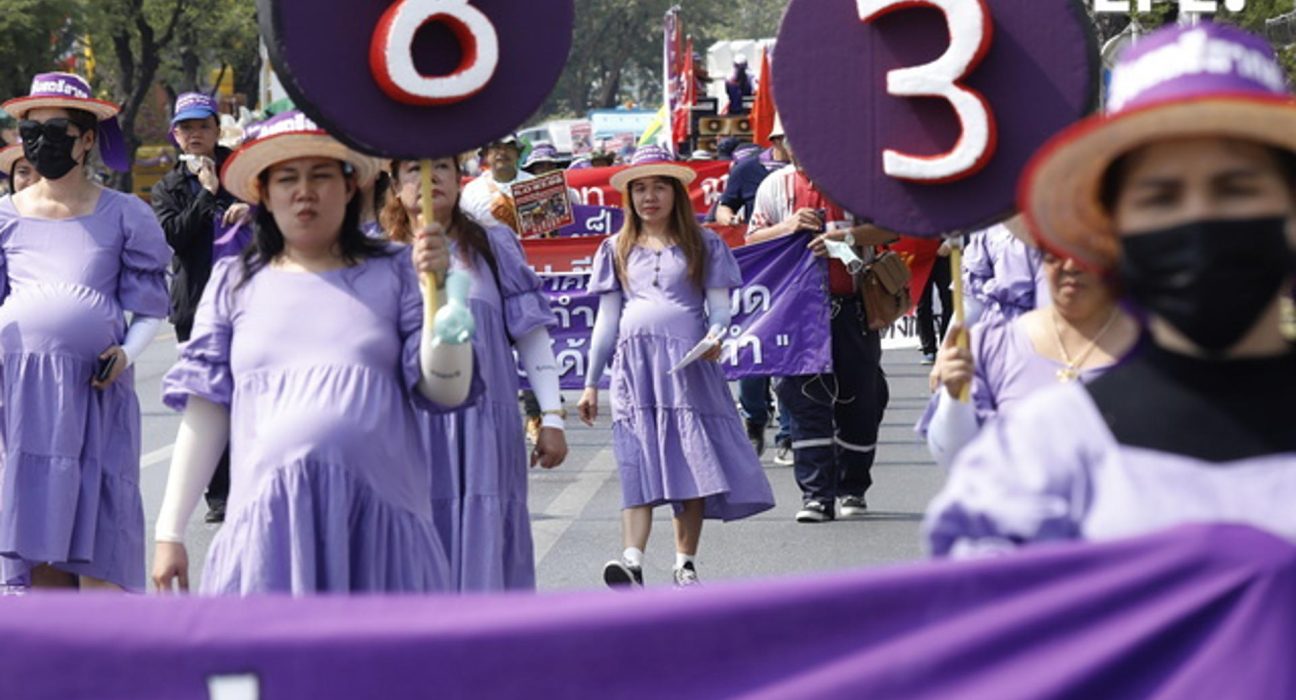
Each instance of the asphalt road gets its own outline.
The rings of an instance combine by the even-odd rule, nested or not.
[[[766,471],[778,501],[775,508],[752,518],[728,524],[707,521],[697,564],[702,580],[808,575],[815,572],[882,565],[922,558],[919,528],[922,511],[944,478],[911,431],[926,402],[926,372],[915,349],[887,350],[883,356],[892,395],[881,433],[873,486],[868,495],[870,516],[821,524],[798,524],[792,519],[801,499],[790,468],[772,464],[773,448],[765,456]],[[601,586],[601,564],[619,554],[619,489],[604,408],[601,423],[590,429],[570,419],[567,438],[572,451],[566,463],[553,471],[531,471],[530,500],[540,590],[578,589]],[[176,357],[175,337],[164,331],[137,363],[137,385],[143,413],[141,485],[148,529],[150,567],[153,524],[161,502],[179,417],[160,403],[160,379]],[[668,508],[659,510],[645,560],[645,575],[649,585],[669,583],[674,558]],[[201,522],[205,509],[200,505],[189,526],[187,538],[195,586],[201,575],[202,562],[216,527]],[[568,405],[573,407],[577,397],[569,394]]]

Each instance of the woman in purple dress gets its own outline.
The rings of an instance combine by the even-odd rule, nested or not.
[[[1031,395],[1058,382],[1091,381],[1128,353],[1139,336],[1138,323],[1119,308],[1116,298],[1101,278],[1073,260],[1045,253],[1042,260],[1052,303],[1006,322],[984,322],[972,327],[969,349],[957,345],[963,328],[955,324],[946,338],[930,377],[935,392],[916,430],[924,437],[936,462],[948,469],[959,451],[974,438],[982,426],[996,416],[1009,414]],[[970,402],[960,402],[956,397],[971,383]]]
[[[89,180],[84,165],[104,132],[99,124],[113,119],[118,107],[92,98],[83,80],[70,74],[45,74],[34,78],[31,96],[6,102],[4,108],[19,119],[25,157],[44,178],[0,203],[0,345],[4,357],[0,393],[0,566],[1,584],[19,587],[105,587],[142,592],[144,585],[144,520],[138,481],[141,421],[131,366],[154,336],[169,308],[164,276],[171,252],[149,208],[136,197],[102,188]]]
[[[1126,299],[1146,316],[1145,338],[1138,352],[1091,383],[1072,382],[1041,392],[987,428],[958,456],[946,487],[929,506],[924,531],[936,554],[967,553],[1060,539],[1103,539],[1135,535],[1186,522],[1227,521],[1249,524],[1296,539],[1296,428],[1291,405],[1296,392],[1296,351],[1281,330],[1282,309],[1296,277],[1296,110],[1269,42],[1227,25],[1204,24],[1159,30],[1128,50],[1113,73],[1106,113],[1061,133],[1036,156],[1023,181],[1021,206],[1043,246],[1117,277]]]
[[[527,498],[527,465],[553,468],[561,464],[567,453],[558,373],[548,328],[557,323],[535,273],[528,267],[516,234],[503,225],[483,228],[460,210],[458,169],[453,158],[432,159],[432,206],[435,222],[447,232],[451,249],[451,267],[471,277],[470,307],[476,322],[474,349],[486,389],[477,401],[453,413],[427,416],[423,422],[433,464],[431,500],[438,533],[449,554],[453,587],[461,591],[529,590],[535,588],[535,565]],[[390,166],[394,190],[382,212],[381,221],[392,240],[406,242],[421,219],[420,162],[395,160]],[[517,399],[519,385],[515,348],[542,409],[543,424],[533,452],[528,456]]]
[[[644,147],[635,154],[630,167],[613,176],[612,185],[622,191],[626,223],[621,231],[605,240],[596,253],[589,292],[600,295],[600,306],[592,337],[590,370],[579,406],[582,420],[591,426],[598,413],[598,383],[611,356],[613,447],[622,484],[624,556],[605,565],[604,578],[609,585],[642,584],[642,558],[651,528],[653,507],[666,504],[673,506],[676,552],[675,585],[686,586],[697,583],[695,560],[704,518],[742,519],[773,507],[773,495],[738,415],[723,373],[715,361],[720,358],[720,339],[729,327],[731,289],[741,285],[741,274],[730,250],[717,234],[697,226],[685,187],[695,176],[691,169],[671,163],[668,154],[658,147]],[[707,345],[706,353],[687,365],[684,360]]]
[[[226,520],[208,552],[201,588],[207,593],[418,592],[449,590],[448,563],[431,521],[428,457],[419,437],[415,406],[441,411],[469,397],[474,361],[465,337],[449,337],[441,315],[436,329],[425,327],[418,272],[443,274],[448,266],[447,249],[435,224],[421,231],[411,253],[406,248],[366,237],[360,229],[358,189],[377,174],[377,162],[343,147],[299,113],[289,111],[264,124],[223,166],[223,185],[240,200],[259,203],[253,245],[240,257],[218,261],[198,308],[191,340],[182,347],[180,360],[164,378],[164,401],[184,413],[157,528],[153,579],[160,591],[188,588],[184,529],[228,438],[232,479]]]

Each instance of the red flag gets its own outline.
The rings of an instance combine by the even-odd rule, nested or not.
[[[768,48],[762,51],[759,79],[751,115],[751,120],[754,142],[763,147],[771,147],[769,135],[773,127],[776,109],[774,99]]]
[[[672,145],[674,146],[687,141],[691,130],[691,109],[696,100],[695,79],[693,52],[693,40],[689,38],[683,52],[682,69],[676,79],[681,82],[677,89],[681,99],[673,105],[672,123]]]

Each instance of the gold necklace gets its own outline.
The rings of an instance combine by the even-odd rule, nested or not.
[[[1098,343],[1114,323],[1118,315],[1118,309],[1114,309],[1104,325],[1083,350],[1077,358],[1073,360],[1067,351],[1062,339],[1058,320],[1060,316],[1055,307],[1051,307],[1052,330],[1059,350],[1066,365],[1065,367],[1057,371],[1057,381],[1064,383],[1074,381],[1079,377],[1081,371],[1080,367],[1095,348]]]

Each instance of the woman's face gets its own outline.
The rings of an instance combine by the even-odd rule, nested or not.
[[[1044,270],[1053,303],[1064,317],[1083,318],[1111,307],[1114,301],[1107,287],[1097,275],[1085,269],[1073,259],[1061,257],[1046,253],[1043,259]]]
[[[453,158],[446,157],[432,160],[432,206],[435,218],[442,219],[446,218],[457,202],[460,191],[458,169]],[[421,214],[421,161],[402,161],[397,172],[397,195],[411,220],[415,220]]]
[[[94,145],[96,135],[94,131],[82,132],[79,127],[72,123],[68,123],[66,133],[76,139],[72,149],[71,156],[78,164],[84,163],[87,154]],[[35,121],[43,124],[51,120],[67,120],[70,116],[70,111],[59,108],[36,108],[28,111],[24,116],[22,121]]]
[[[33,165],[25,158],[19,158],[13,168],[11,183],[12,191],[16,193],[23,190],[39,181],[41,177],[36,171]]]
[[[1116,230],[1121,236],[1132,236],[1197,221],[1283,217],[1296,224],[1296,205],[1291,186],[1272,152],[1264,146],[1240,140],[1215,138],[1173,139],[1151,144],[1134,151],[1127,157],[1124,176],[1114,204],[1113,217]],[[1289,225],[1288,230],[1289,241],[1296,247],[1296,225]]]
[[[336,159],[317,157],[304,157],[278,163],[270,168],[263,201],[284,237],[286,247],[301,249],[317,249],[334,245],[339,238],[348,202],[356,192],[355,180],[344,173],[342,163]]]
[[[634,211],[645,224],[660,224],[668,221],[673,210],[674,200],[674,190],[670,180],[664,177],[656,176],[637,179],[630,183],[629,189]]]

